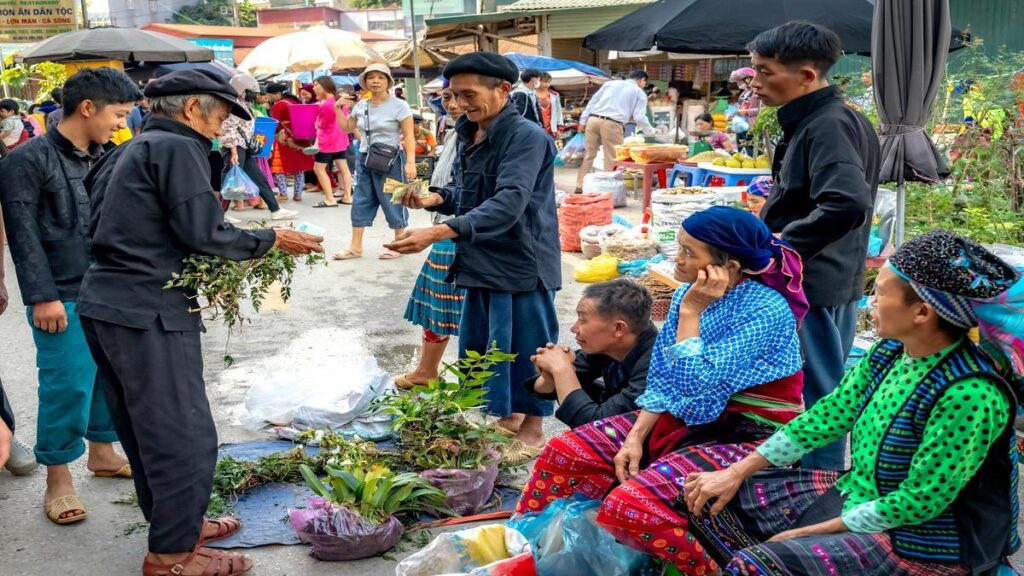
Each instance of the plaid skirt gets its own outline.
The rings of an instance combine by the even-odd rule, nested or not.
[[[455,257],[456,245],[452,240],[444,240],[434,244],[418,276],[404,314],[404,318],[412,323],[442,336],[457,336],[461,317],[465,291],[446,281],[449,269]]]

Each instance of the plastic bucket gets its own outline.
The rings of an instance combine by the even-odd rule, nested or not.
[[[319,106],[316,104],[293,104],[289,109],[293,137],[302,140],[312,140],[316,138],[316,129],[315,124]]]
[[[253,156],[259,158],[266,158],[270,156],[273,148],[274,138],[278,123],[275,119],[267,117],[257,117],[254,122],[254,138],[260,146],[259,151]]]

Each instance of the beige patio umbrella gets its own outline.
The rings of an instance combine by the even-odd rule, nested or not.
[[[322,26],[315,26],[308,29],[271,38],[260,44],[248,54],[238,67],[240,71],[251,74],[274,74],[322,70],[359,70],[372,63],[387,63],[383,57],[364,43],[359,35],[354,33]]]

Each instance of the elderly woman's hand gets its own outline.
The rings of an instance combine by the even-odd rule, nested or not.
[[[723,510],[730,500],[736,495],[744,478],[729,467],[720,471],[690,474],[684,482],[686,504],[691,514],[700,515],[706,503],[712,500],[715,501],[710,510],[711,515],[716,515]]]
[[[290,228],[275,228],[275,239],[274,246],[292,255],[302,255],[314,252],[321,253],[325,252],[322,246],[323,237],[309,234]]]
[[[730,285],[730,274],[728,269],[722,266],[710,265],[705,270],[699,270],[697,280],[689,287],[680,304],[680,311],[699,315],[712,304],[723,297]]]

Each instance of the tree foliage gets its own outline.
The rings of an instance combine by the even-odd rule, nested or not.
[[[192,6],[182,7],[174,16],[175,23],[188,24],[232,26],[234,15],[232,8],[232,0],[203,0]],[[238,2],[240,24],[244,27],[257,27],[256,9],[248,2]]]
[[[47,99],[54,88],[62,86],[66,82],[67,72],[65,65],[52,62],[44,62],[32,65],[14,64],[14,53],[5,58],[3,73],[0,77],[0,81],[5,82],[16,90],[20,90],[33,80],[39,83],[39,90],[36,96],[36,101],[41,102]]]
[[[351,5],[353,8],[360,9],[374,9],[397,8],[401,7],[402,5],[401,1],[391,0],[352,0]]]

